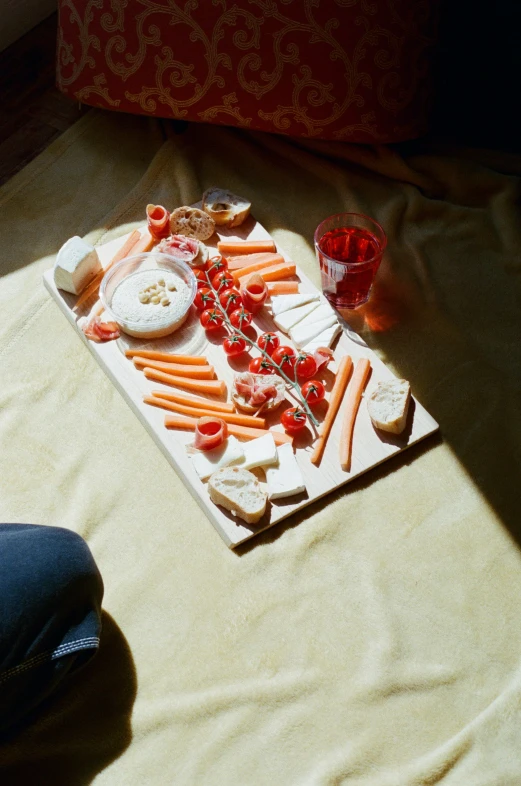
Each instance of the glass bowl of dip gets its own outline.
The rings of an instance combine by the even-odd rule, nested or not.
[[[186,263],[161,252],[152,251],[125,258],[108,270],[101,283],[99,293],[101,302],[105,310],[126,334],[139,338],[159,338],[170,334],[180,327],[185,321],[197,291],[197,282],[194,274]]]

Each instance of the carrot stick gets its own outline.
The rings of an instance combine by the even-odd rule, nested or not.
[[[127,349],[124,354],[128,358],[138,357],[167,362],[188,365],[207,365],[208,361],[205,357],[173,354],[151,350],[135,350]]]
[[[237,271],[241,273],[240,277],[236,277],[236,274],[232,273],[236,283],[239,287],[242,286],[253,272],[257,272],[266,282],[271,281],[275,281],[288,278],[296,274],[296,265],[293,263],[284,262],[284,263],[272,266],[255,271],[250,268],[248,272],[245,271],[248,269]]]
[[[149,232],[145,231],[145,232],[141,238],[131,250],[131,254],[132,256],[150,251],[156,242]]]
[[[270,297],[274,295],[298,294],[299,292],[298,282],[280,281],[280,282],[267,283],[268,288],[268,292]]]
[[[214,395],[222,395],[226,393],[226,385],[224,381],[220,380],[199,380],[177,376],[147,367],[142,370],[147,379],[158,381],[168,385],[194,391],[200,393]]]
[[[141,236],[139,230],[134,230],[127,239],[105,268],[99,273],[93,279],[81,293],[73,309],[78,309],[93,295],[98,292],[102,280],[105,274],[111,267],[124,258],[131,252],[140,240]]]
[[[254,273],[257,272],[262,275],[263,271],[269,272],[276,266],[286,266],[292,263],[287,263],[281,255],[273,255],[275,261],[269,262],[256,262],[248,266],[242,267],[242,268],[230,271],[236,283],[241,279]]]
[[[134,366],[140,370],[146,367],[167,373],[183,377],[189,377],[195,379],[211,380],[216,378],[214,367],[210,365],[200,366],[183,365],[156,361],[145,358],[137,357],[133,359]]]
[[[178,413],[199,418],[199,417],[208,416],[218,417],[228,423],[254,428],[258,428],[265,429],[266,425],[265,419],[236,413],[218,412],[211,410],[187,406],[161,398],[157,398],[153,396],[145,396],[143,400],[145,403]]]
[[[244,240],[228,241],[224,240],[217,243],[218,252],[224,256],[229,255],[236,255],[257,253],[266,252],[276,252],[276,247],[274,241],[270,240]]]
[[[320,462],[325,446],[327,440],[340,405],[353,366],[351,357],[346,355],[341,359],[332,390],[326,415],[321,427],[321,431],[310,460],[314,465]]]
[[[180,393],[160,391],[152,391],[152,397],[159,398],[197,408],[232,414],[235,412],[234,405],[216,401],[202,397],[191,396]]]
[[[232,424],[228,424],[228,433],[239,438],[248,439],[254,439],[271,433],[277,446],[286,443],[292,443],[292,437],[285,433],[245,427]],[[167,415],[165,418],[165,427],[175,429],[192,430],[193,432],[199,419],[183,416],[171,416]]]
[[[270,253],[259,253],[235,256],[225,256],[228,266],[228,270],[232,271],[241,269],[257,263],[264,263],[265,265],[282,263],[285,260],[281,254],[274,253],[268,252]]]
[[[353,375],[346,394],[346,406],[344,414],[340,439],[340,460],[341,466],[344,471],[349,471],[351,463],[351,451],[353,430],[363,391],[370,373],[371,367],[369,360],[366,358],[361,358],[357,362]]]

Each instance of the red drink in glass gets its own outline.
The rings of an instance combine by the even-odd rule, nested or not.
[[[386,244],[385,234],[379,224],[368,217],[360,214],[344,213],[329,218],[320,224],[315,233],[315,246],[321,272],[323,292],[332,305],[338,308],[356,308],[368,300],[371,287],[382,257]]]

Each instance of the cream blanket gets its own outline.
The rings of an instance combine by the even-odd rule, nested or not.
[[[56,524],[78,531],[89,543],[105,580],[105,639],[99,655],[26,732],[0,748],[1,784],[140,786],[144,784],[186,786],[333,786],[506,785],[521,783],[521,608],[520,511],[521,361],[519,285],[521,238],[519,160],[472,151],[433,150],[413,145],[403,157],[394,151],[298,141],[215,127],[192,125],[185,134],[168,136],[158,121],[92,111],[0,191],[2,242],[0,290],[0,520]],[[323,216],[352,209],[374,215],[389,232],[389,249],[373,299],[352,324],[391,368],[411,381],[414,393],[440,423],[442,437],[431,438],[233,553],[226,548],[179,479],[43,289],[40,277],[65,239],[76,233],[99,243],[142,222],[146,202],[191,203],[212,183],[252,197],[255,215],[318,284],[311,234]]]

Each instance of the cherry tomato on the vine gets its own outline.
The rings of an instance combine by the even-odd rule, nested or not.
[[[280,367],[282,371],[288,375],[291,375],[293,371],[296,359],[295,351],[290,346],[279,346],[274,351],[271,356],[274,363]]]
[[[224,319],[220,311],[214,308],[212,308],[203,311],[200,316],[200,322],[204,329],[209,331],[216,330],[222,327]]]
[[[250,325],[252,321],[252,314],[248,311],[241,307],[231,312],[229,316],[230,321],[233,327],[241,330]]]
[[[280,345],[280,340],[276,333],[268,332],[263,334],[259,337],[257,342],[260,349],[265,351],[268,355],[272,355],[275,349],[277,349]]]
[[[218,273],[214,275],[211,281],[213,288],[221,291],[233,287],[234,280],[227,270],[223,270]]]
[[[274,366],[268,361],[261,357],[256,357],[250,361],[249,366],[249,371],[254,374],[268,375],[272,374],[276,374],[276,370]]]
[[[212,276],[221,271],[227,270],[228,265],[225,259],[219,256],[220,257],[214,257],[208,260],[206,264],[206,269],[211,277]]]
[[[229,313],[239,308],[242,304],[242,300],[239,292],[234,288],[229,288],[223,291],[219,298],[220,302],[223,308]]]
[[[301,388],[301,393],[303,397],[310,406],[317,404],[323,400],[325,396],[325,389],[323,383],[317,380],[308,380]]]
[[[304,352],[300,352],[297,357],[296,362],[296,371],[298,379],[303,380],[309,379],[314,376],[317,370],[317,364],[313,356]]]
[[[210,307],[214,304],[216,299],[215,295],[210,288],[206,287],[201,287],[197,292],[194,300],[194,304],[198,310],[203,310]]]
[[[290,408],[284,411],[281,416],[281,423],[288,434],[292,435],[297,434],[306,427],[307,420],[307,416],[303,409],[297,406],[297,407]]]
[[[198,290],[203,287],[208,287],[208,284],[205,273],[202,269],[198,268],[193,268],[192,271],[196,278]]]
[[[241,354],[247,350],[247,345],[245,340],[239,335],[234,334],[224,339],[223,346],[225,352],[229,357],[233,357]]]

